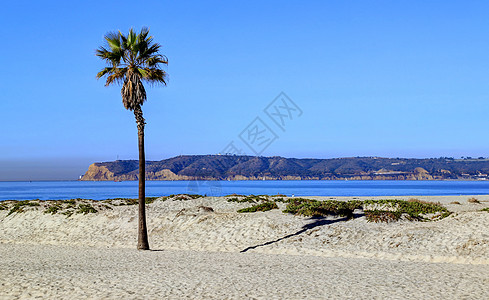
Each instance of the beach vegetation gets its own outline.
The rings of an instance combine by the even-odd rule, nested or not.
[[[27,206],[39,206],[41,205],[37,202],[33,202],[29,200],[24,200],[20,201],[16,201],[13,207],[12,207],[7,215],[8,216],[14,213],[20,213],[24,211],[24,207]]]
[[[287,200],[281,197],[276,197],[278,198],[273,198],[272,197],[273,201],[278,202],[285,202],[283,203],[287,202]]]
[[[53,215],[57,213],[61,208],[62,210],[62,207],[60,205],[56,204],[57,205],[48,206],[48,208],[43,212],[46,213],[53,214]]]
[[[482,211],[489,212],[489,207],[487,207],[482,209],[480,210]]]
[[[402,200],[391,200],[388,199],[384,200],[367,200],[363,201],[363,209],[368,222],[385,222],[396,221],[404,217],[408,220],[426,221],[442,219],[449,216],[451,213],[443,206],[439,203],[434,203],[417,200],[406,201]]]
[[[138,33],[131,28],[127,35],[120,32],[110,32],[105,35],[106,45],[99,47],[96,51],[96,55],[106,62],[107,66],[97,74],[97,78],[106,77],[106,87],[115,83],[122,84],[121,94],[124,107],[134,113],[138,131],[139,162],[138,217],[138,238],[137,249],[144,250],[149,250],[145,208],[146,203],[145,190],[145,162],[144,139],[144,128],[146,123],[143,116],[142,105],[147,99],[146,91],[143,82],[155,85],[166,85],[166,80],[167,74],[161,67],[168,64],[168,59],[163,55],[159,53],[161,45],[154,42],[153,37],[149,35],[149,29],[145,27]]]
[[[110,198],[112,199],[108,199],[101,201],[112,205],[122,206],[127,205],[136,205],[139,203],[139,199],[131,198]],[[149,204],[153,203],[156,199],[161,198],[159,197],[145,197],[145,204]],[[115,201],[119,202],[117,203],[119,204],[114,204]],[[163,201],[165,200],[167,199],[163,199]],[[162,197],[165,198],[167,197]]]
[[[67,210],[63,212],[60,214],[66,215],[68,219],[70,217],[74,214],[74,210]]]
[[[239,213],[248,213],[262,211],[268,211],[273,209],[277,209],[279,208],[277,204],[274,202],[273,202],[269,201],[271,202],[266,202],[251,206],[251,207],[244,208],[237,211]]]
[[[320,217],[330,215],[337,215],[349,218],[347,219],[353,218],[353,212],[354,210],[362,207],[362,202],[357,200],[347,201],[328,200],[324,201],[315,200],[311,199],[299,198],[292,198],[287,200],[287,204],[286,209],[282,212],[287,213],[291,213],[297,215],[309,217]]]
[[[481,202],[476,198],[472,197],[467,200],[469,204],[470,203],[475,204],[480,204]]]
[[[79,204],[78,209],[76,212],[76,213],[83,214],[96,213],[98,212],[92,205],[88,204]]]
[[[252,195],[248,195],[250,196],[246,196],[242,197],[241,196],[237,197],[233,197],[226,200],[229,202],[246,203],[258,203],[270,201],[268,200],[268,196],[264,195],[257,195],[259,196]]]
[[[197,194],[179,194],[175,195],[173,194],[169,196],[165,199],[165,200],[170,198],[174,200],[191,200],[200,198],[204,197],[204,196]]]
[[[345,217],[349,219],[353,218],[355,209],[362,209],[368,222],[388,222],[400,220],[402,218],[413,221],[420,221],[439,220],[449,216],[452,213],[439,203],[434,203],[413,199],[407,201],[403,200],[367,200],[363,201],[357,200],[344,201],[332,200],[321,201],[312,199],[300,198],[291,198],[284,201],[287,203],[286,208],[283,212],[308,217],[322,217],[330,215]]]

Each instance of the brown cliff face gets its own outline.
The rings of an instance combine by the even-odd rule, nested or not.
[[[96,163],[90,165],[87,171],[80,180],[95,180],[93,181],[102,180],[115,180],[115,177],[113,172],[109,171],[107,167]]]
[[[131,181],[138,180],[138,174],[133,174],[133,172],[126,174],[121,174],[117,175],[102,164],[98,163],[94,163],[89,166],[88,171],[84,174],[80,180],[85,181]],[[191,180],[191,177],[187,176],[178,175],[167,169],[164,169],[156,172],[146,171],[146,180]]]

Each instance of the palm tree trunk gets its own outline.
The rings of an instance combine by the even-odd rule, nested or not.
[[[144,121],[142,110],[140,106],[138,106],[134,109],[134,113],[138,129],[139,162],[139,203],[138,234],[138,239],[137,250],[149,250],[149,246],[147,230],[146,222],[145,203],[145,162],[144,139],[144,131],[145,119]]]

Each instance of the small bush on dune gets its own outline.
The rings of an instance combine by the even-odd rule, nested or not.
[[[266,202],[264,203],[258,204],[247,208],[241,209],[236,212],[241,213],[247,213],[261,211],[268,211],[272,209],[278,209],[278,205],[274,202]]]
[[[139,203],[139,199],[131,198],[110,198],[112,199],[107,199],[102,201],[103,203],[107,203],[112,205],[114,201],[119,201],[119,202],[118,206],[131,205],[136,205]],[[147,204],[151,204],[152,203],[157,199],[160,197],[146,197],[145,199],[145,203]],[[167,197],[162,197],[165,198],[161,200],[165,201]]]
[[[386,211],[372,210],[374,211],[365,211],[365,215],[367,219],[368,222],[376,222],[374,223],[381,222],[385,222],[385,223],[398,220],[400,219],[402,214],[398,212]]]
[[[286,203],[287,201],[287,200],[281,197],[277,197],[279,198],[273,198],[273,201],[277,202],[281,202]]]
[[[20,213],[24,211],[23,208],[25,206],[39,206],[41,205],[37,202],[32,202],[29,200],[24,200],[20,201],[16,201],[14,206],[12,207],[7,215],[8,216],[14,213]]]
[[[178,194],[176,195],[171,195],[167,197],[169,198],[173,198],[173,200],[191,200],[200,198],[204,197],[204,196],[197,194]]]
[[[43,212],[47,214],[48,213],[53,214],[53,215],[57,213],[61,208],[61,206],[59,205],[52,205],[54,206],[50,206]]]
[[[230,198],[227,200],[228,202],[247,203],[253,203],[268,202],[268,196],[262,196],[264,195],[257,196],[253,195],[249,195],[249,196],[238,198],[239,197],[234,197]]]
[[[425,221],[430,220],[425,215],[432,214],[434,219],[441,219],[447,217],[451,213],[439,203],[434,203],[422,201],[385,200],[366,200],[364,203],[364,210],[366,218],[370,222],[379,222],[399,220],[403,215],[409,220],[414,220]]]
[[[489,207],[486,208],[482,209],[480,210],[482,211],[489,212]]]
[[[412,202],[424,204],[432,204],[433,202],[426,201],[420,200],[416,198],[411,198],[406,202]],[[436,203],[439,204],[441,203]]]
[[[145,199],[145,203],[147,204],[151,204],[152,203],[157,199],[160,197],[146,197]]]
[[[301,198],[292,198],[287,200],[288,203],[285,210],[282,212],[287,213],[291,213],[297,215],[307,216],[311,217],[315,216],[338,215],[350,218],[354,217],[353,216],[353,211],[358,208],[362,208],[362,202],[357,200],[349,201],[339,201],[333,200],[321,201],[309,199]]]
[[[477,199],[473,197],[471,199],[470,197],[467,201],[470,203],[475,204],[480,204],[481,202]]]
[[[92,213],[97,213],[97,211],[92,205],[88,204],[79,204],[78,209],[76,212],[77,213],[81,213],[85,214]]]
[[[460,205],[461,205],[461,203],[457,201],[454,201],[449,204]]]

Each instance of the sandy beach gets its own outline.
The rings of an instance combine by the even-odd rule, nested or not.
[[[225,198],[171,199],[164,201],[158,199],[147,207],[150,244],[154,251],[142,252],[135,250],[137,206],[97,205],[97,213],[65,215],[44,213],[45,205],[24,208],[24,212],[8,215],[8,209],[0,212],[0,298],[10,299],[21,298],[148,298],[155,297],[204,299],[324,299],[328,298],[393,299],[487,299],[489,295],[489,212],[480,210],[489,206],[489,196],[474,196],[480,203],[471,203],[467,201],[471,196],[415,197],[421,200],[441,203],[454,213],[441,221],[425,222],[402,221],[387,223],[370,223],[359,211],[351,221],[340,217],[316,218],[302,217],[281,213],[286,204],[279,202],[279,208],[267,212],[237,213],[237,209],[249,207],[249,203],[228,202]],[[323,200],[360,200],[386,197],[307,197]],[[413,197],[388,197],[398,199],[405,199]]]

